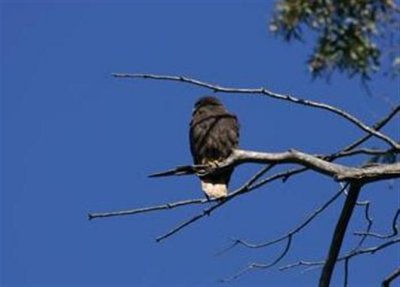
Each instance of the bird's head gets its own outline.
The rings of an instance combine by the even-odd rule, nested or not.
[[[195,102],[193,113],[194,112],[203,108],[210,108],[210,109],[223,107],[223,105],[220,100],[214,97],[210,96],[204,96],[197,100],[196,104]]]

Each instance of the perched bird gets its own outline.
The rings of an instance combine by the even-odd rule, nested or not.
[[[199,99],[195,104],[192,115],[192,119],[190,123],[190,130],[189,134],[191,151],[193,158],[195,164],[215,164],[222,161],[231,155],[232,151],[238,146],[239,134],[239,126],[237,118],[234,114],[229,113],[218,99],[210,96],[206,96]],[[234,168],[229,168],[216,173],[209,175],[200,176],[202,188],[208,198],[222,198],[227,196],[228,192],[228,184]]]

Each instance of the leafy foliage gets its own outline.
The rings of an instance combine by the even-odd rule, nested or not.
[[[346,73],[350,76],[359,75],[364,79],[368,79],[371,74],[379,70],[383,54],[390,57],[391,72],[395,73],[400,70],[400,45],[392,42],[400,39],[399,35],[400,25],[399,21],[400,9],[393,0],[281,0],[277,2],[274,16],[270,25],[270,30],[288,41],[297,40],[303,40],[302,31],[304,27],[316,32],[317,40],[314,50],[308,61],[308,65],[313,76],[329,76],[335,69]]]

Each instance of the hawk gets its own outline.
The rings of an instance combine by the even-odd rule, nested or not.
[[[210,96],[206,96],[199,99],[195,104],[192,115],[192,119],[190,123],[190,130],[189,134],[190,142],[190,147],[194,162],[194,164],[215,164],[229,157],[234,149],[238,147],[239,133],[239,126],[237,118],[234,114],[229,113],[218,99]],[[210,175],[200,176],[201,184],[202,188],[205,193],[207,198],[222,198],[227,196],[228,192],[228,184],[234,168],[229,168]]]

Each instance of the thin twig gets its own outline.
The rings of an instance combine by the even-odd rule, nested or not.
[[[251,263],[243,269],[241,270],[231,277],[226,279],[221,280],[221,282],[229,282],[238,278],[255,268],[260,269],[267,269],[272,267],[279,263],[286,255],[290,249],[292,241],[292,236],[291,234],[288,238],[287,236],[287,242],[285,247],[281,254],[273,261],[269,264]]]
[[[171,236],[187,226],[206,216],[210,215],[214,210],[225,204],[233,198],[239,195],[250,191],[254,189],[251,186],[257,179],[263,175],[273,167],[273,165],[268,165],[263,167],[260,171],[250,178],[248,181],[235,191],[230,194],[226,197],[220,200],[218,200],[216,204],[210,207],[203,210],[202,212],[183,222],[166,233],[156,238],[156,241],[159,242]],[[280,177],[274,177],[273,180],[274,180]]]
[[[392,238],[398,235],[399,231],[399,226],[397,225],[397,221],[400,215],[400,209],[397,209],[392,221],[392,233],[385,235],[377,233],[373,233],[368,231],[366,232],[356,232],[353,234],[360,236],[364,236],[368,237],[368,236],[381,239],[387,239]]]
[[[369,213],[370,207],[370,203],[368,200],[367,202],[358,204],[356,205],[363,205],[364,207],[364,216],[367,222],[367,226],[366,228],[365,235],[361,236],[361,238],[357,245],[353,248],[353,252],[354,251],[358,249],[361,248],[361,247],[367,238],[368,237],[366,234],[369,233],[372,227],[373,223],[373,221]]]
[[[320,207],[311,214],[300,224],[290,231],[283,235],[275,239],[268,241],[256,244],[247,242],[247,241],[240,239],[234,239],[234,242],[228,247],[218,254],[221,254],[233,248],[238,245],[241,245],[248,248],[261,248],[276,244],[288,238],[288,237],[292,237],[303,229],[313,220],[320,214],[336,200],[343,192],[347,187],[347,185],[344,186]]]
[[[394,152],[393,149],[387,149],[385,150],[381,149],[377,149],[359,148],[361,149],[357,149],[346,151],[343,150],[343,151],[336,154],[335,155],[334,159],[361,154],[370,155],[383,155],[387,154],[391,152]],[[328,156],[327,158],[332,158],[332,156]]]
[[[128,73],[113,73],[112,76],[119,78],[138,78],[158,80],[176,81],[190,84],[209,89],[215,92],[251,94],[261,94],[273,98],[286,101],[297,104],[325,110],[333,113],[349,121],[357,126],[361,129],[370,134],[385,141],[395,149],[400,151],[400,144],[389,137],[370,127],[352,115],[342,110],[327,104],[317,102],[298,98],[293,96],[275,93],[265,88],[236,88],[224,87],[217,85],[215,85],[190,78],[181,76],[160,75],[150,74],[144,74],[138,73],[134,74]]]
[[[340,262],[345,260],[348,259],[365,254],[373,254],[384,249],[393,245],[398,244],[400,243],[400,238],[396,238],[389,241],[387,241],[379,245],[372,247],[357,250],[353,252],[350,252],[346,254],[339,257],[336,262]],[[294,263],[288,264],[279,268],[282,271],[290,269],[295,267],[304,266],[310,267],[311,266],[324,266],[326,263],[326,261],[309,261],[301,260],[299,261]]]
[[[344,287],[347,287],[348,286],[348,282],[349,266],[349,259],[345,259],[344,266]]]
[[[385,126],[396,114],[400,112],[400,105],[398,105],[387,115],[383,118],[374,124],[372,127],[375,130],[379,130]],[[360,145],[372,137],[372,135],[371,134],[367,134],[341,150],[342,152],[346,152],[351,150]]]
[[[358,250],[348,254],[339,258],[338,261],[341,261],[347,258],[351,258],[359,255],[366,254],[372,254],[376,253],[376,252],[386,248],[387,247],[400,243],[400,238],[395,238],[397,239],[393,239],[382,244],[377,246]]]
[[[143,213],[160,210],[166,210],[173,209],[177,207],[195,204],[202,204],[214,201],[216,200],[212,199],[208,200],[203,198],[204,199],[194,199],[186,200],[170,203],[160,205],[141,208],[109,212],[89,213],[88,216],[89,220],[97,218],[100,218],[109,217],[127,215],[131,215],[139,213]]]

